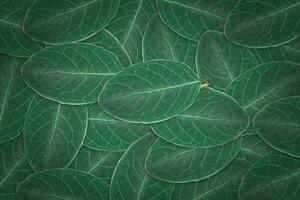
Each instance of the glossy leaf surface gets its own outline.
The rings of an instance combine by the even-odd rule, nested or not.
[[[231,41],[240,45],[255,48],[275,46],[285,43],[294,39],[300,35],[300,25],[299,21],[300,3],[298,0],[286,1],[287,0],[280,1],[270,0],[260,1],[244,0],[238,2],[238,3],[229,14],[225,27],[225,33]]]
[[[66,199],[79,200],[83,199],[88,200],[93,200],[97,199],[102,200],[107,200],[109,197],[109,186],[103,180],[96,177],[88,173],[76,170],[70,169],[53,169],[51,170],[46,170],[35,174],[29,177],[19,185],[17,189],[18,199],[22,200],[26,200],[57,199]]]
[[[32,56],[24,65],[22,69],[22,76],[27,85],[42,96],[58,102],[70,104],[84,104],[96,102],[96,100],[105,82],[123,68],[116,56],[110,52],[94,45],[88,44],[65,44],[63,45],[51,46]]]
[[[254,118],[254,126],[258,134],[269,144],[276,149],[292,156],[300,157],[300,140],[299,136],[300,128],[300,96],[296,96],[292,97],[284,98],[267,105],[260,111],[257,114]]]
[[[10,55],[21,57],[28,57],[32,54],[42,49],[43,45],[32,40],[26,36],[23,32],[23,21],[25,14],[27,10],[31,5],[33,1],[31,0],[16,0],[12,1],[2,1],[0,4],[0,31],[1,29],[0,36],[0,52]]]
[[[25,84],[21,77],[20,70],[22,66],[25,61],[25,59],[13,57],[6,55],[0,54],[0,110],[0,143],[5,142],[17,137],[20,134],[24,127],[25,115],[30,101],[33,95],[33,93]]]
[[[158,0],[158,7],[160,15],[163,21],[179,34],[194,41],[198,41],[203,33],[209,30],[215,30],[222,31],[225,23],[226,16],[230,11],[237,1],[235,0],[229,0],[225,1],[221,0],[208,0],[204,1],[192,0]]]
[[[93,44],[97,46],[101,47],[111,52],[116,55],[124,67],[131,65],[131,60],[127,52],[115,36],[113,35],[108,31],[104,29],[91,37],[81,42],[86,43],[88,43]]]
[[[143,57],[145,61],[155,59],[170,59],[185,63],[193,69],[194,69],[195,63],[196,45],[197,45],[195,41],[189,40],[179,35],[171,29],[165,24],[163,23],[158,14],[155,14],[150,20],[145,31],[143,38]]]
[[[69,42],[76,42],[87,38],[95,34],[104,28],[112,19],[116,14],[119,6],[120,0],[112,0],[108,1],[98,0],[62,0],[58,1],[46,0],[36,0],[27,12],[24,21],[24,31],[29,37],[35,40],[50,44],[59,44]]]
[[[117,14],[110,24],[107,28],[111,33],[117,37],[121,44],[122,44],[129,54],[133,63],[142,62],[142,38],[147,24],[151,16],[157,12],[156,4],[156,0],[121,0],[120,6]]]
[[[1,159],[0,160],[0,199],[6,200],[10,200],[17,199],[16,193],[16,189],[19,183],[34,172],[29,165],[26,158],[23,142],[23,136],[21,135],[14,140],[10,141],[6,143],[0,144]]]
[[[83,145],[73,161],[68,167],[69,168],[84,171],[94,175],[97,177],[101,178],[103,180],[108,184],[110,184],[113,172],[116,165],[119,160],[123,154],[123,152],[112,152],[95,150],[84,146]]]
[[[152,60],[130,66],[119,73],[107,82],[99,97],[99,104],[105,111],[118,118],[126,121],[147,123],[161,121],[177,115],[189,107],[195,100],[199,92],[200,84],[196,74],[188,67],[185,64],[169,60]]]
[[[175,183],[182,183],[186,182],[202,180],[210,177],[220,171],[228,165],[236,156],[240,149],[241,143],[241,139],[238,139],[220,146],[209,148],[189,148],[177,146],[171,143],[169,143],[159,138],[151,147],[149,150],[145,166],[148,173],[152,176],[164,181]]]
[[[63,168],[69,165],[75,157],[78,152],[86,134],[87,122],[87,113],[86,106],[76,106],[64,105],[48,100],[37,95],[31,101],[26,117],[25,126],[25,147],[29,162],[36,171],[53,168]]]
[[[233,99],[229,96],[210,88],[202,88],[199,94],[192,106],[182,113],[168,120],[158,123],[151,124],[153,131],[162,138],[170,142],[181,146],[192,147],[210,147],[224,144],[239,137],[244,130],[248,127],[249,121],[248,116],[242,107]]]
[[[300,159],[294,158],[276,151],[273,151],[263,157],[255,163],[253,167],[249,170],[242,180],[239,192],[239,196],[241,200],[251,200],[255,199],[260,200],[267,200],[282,199],[297,200],[300,194],[300,189],[296,186],[299,184],[300,174]]]
[[[122,151],[127,149],[132,142],[144,135],[150,131],[150,127],[148,125],[136,124],[126,122],[118,120],[107,114],[100,108],[98,104],[92,104],[88,106],[88,111],[89,115],[88,120],[88,125],[86,137],[84,143],[84,145],[94,149],[112,151]]]

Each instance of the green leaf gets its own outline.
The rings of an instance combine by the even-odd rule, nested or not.
[[[24,33],[34,40],[50,44],[60,44],[68,42],[76,42],[87,38],[95,34],[107,26],[116,14],[119,6],[120,0],[112,0],[108,1],[98,0],[62,0],[58,1],[46,0],[36,0],[32,5],[27,12],[24,21]]]
[[[214,175],[226,167],[236,156],[240,149],[242,139],[238,139],[216,147],[208,148],[193,148],[181,147],[165,141],[159,138],[151,147],[148,152],[145,166],[148,173],[157,179],[173,183],[182,183],[201,180],[208,178]]]
[[[27,161],[24,149],[23,140],[22,134],[19,137],[11,141],[6,143],[0,144],[1,159],[0,160],[0,199],[7,200],[13,200],[17,199],[16,193],[16,189],[19,183],[25,179],[28,176],[34,172],[30,167]]]
[[[44,45],[36,42],[27,37],[23,32],[23,21],[25,14],[27,10],[32,4],[33,0],[18,0],[10,1],[6,0],[1,2],[0,7],[0,52],[3,53],[14,56],[23,57],[28,57],[32,54],[42,49]]]
[[[136,64],[123,70],[107,82],[100,94],[99,99],[100,106],[108,113],[122,120],[136,123],[137,122],[148,123],[162,121],[177,115],[185,110],[192,105],[198,94],[200,89],[200,84],[197,75],[188,67],[185,64],[169,60],[154,60]]]
[[[233,42],[240,45],[253,48],[257,48],[275,46],[288,42],[300,36],[300,25],[299,21],[300,3],[298,0],[286,1],[278,1],[270,0],[260,1],[245,0],[237,2],[238,3],[229,14],[225,27],[225,35]]]
[[[122,151],[127,149],[132,142],[149,132],[151,130],[148,125],[138,124],[134,124],[118,120],[107,114],[100,108],[98,104],[92,104],[88,106],[88,114],[89,112],[87,133],[85,138],[84,145],[94,149],[112,151]]]
[[[241,179],[250,167],[252,165],[248,161],[239,159],[235,159],[225,168],[219,172],[215,175],[207,179],[196,182],[192,182],[181,184],[174,184],[176,185],[173,191],[171,200],[214,200],[238,200],[238,191]]]
[[[247,135],[243,137],[243,139],[241,149],[238,155],[239,160],[240,159],[244,159],[252,163],[253,164],[254,163],[263,156],[273,150],[270,146],[265,143],[257,134],[253,134],[255,135]]]
[[[62,103],[77,105],[82,104],[86,104],[96,102],[99,94],[106,81],[109,79],[122,69],[122,65],[114,54],[102,48],[89,44],[63,44],[65,45],[50,46],[35,54],[25,63],[22,69],[22,76],[27,85],[43,97]]]
[[[300,128],[300,96],[296,96],[292,97],[284,98],[266,105],[263,109],[256,114],[253,121],[255,128],[257,132],[262,138],[265,141],[271,146],[276,149],[284,153],[286,153],[292,156],[300,157],[300,140],[299,136]]]
[[[156,138],[153,134],[149,133],[135,142],[128,148],[123,156],[118,163],[115,169],[112,180],[111,185],[111,200],[123,200],[127,199],[134,200],[145,200],[154,199],[152,200],[169,199],[168,198],[172,192],[174,185],[164,182],[158,180],[153,178],[147,174],[145,170],[144,165],[148,150]]]
[[[300,159],[290,157],[277,151],[273,151],[263,157],[254,164],[247,173],[242,180],[239,192],[239,196],[241,200],[277,200],[281,199],[298,200],[300,195],[300,188],[298,187],[300,176]]]
[[[84,146],[83,145],[73,161],[68,167],[68,168],[75,169],[87,172],[96,176],[100,178],[105,181],[108,185],[110,184],[114,169],[123,154],[123,152],[112,152],[95,150]]]
[[[157,14],[152,17],[147,25],[143,38],[143,57],[145,61],[155,59],[166,59],[175,60],[181,62],[183,62],[189,66],[193,69],[195,69],[195,61],[196,47],[197,43],[193,41],[187,39],[179,35],[168,27],[168,26],[163,23],[158,14]]]
[[[25,115],[30,101],[33,95],[33,93],[25,84],[21,77],[20,70],[25,60],[25,59],[13,57],[6,55],[0,54],[0,61],[1,59],[0,68],[0,143],[8,141],[15,138],[20,134],[24,127]]]
[[[18,186],[17,190],[18,200],[33,200],[50,199],[48,200],[65,199],[80,200],[84,199],[95,200],[93,199],[101,200],[105,200],[109,199],[109,186],[103,180],[96,177],[88,173],[76,170],[70,169],[54,169],[50,170],[46,170],[35,174],[29,177]]]
[[[231,97],[216,90],[209,88],[202,88],[199,94],[192,106],[182,113],[166,121],[158,123],[151,124],[151,127],[156,134],[167,141],[181,146],[192,147],[210,147],[224,144],[239,137],[249,124],[249,119],[244,109]]]
[[[198,41],[202,34],[208,30],[212,30],[223,31],[224,26],[226,17],[229,12],[238,0],[229,0],[225,1],[221,0],[208,0],[204,1],[194,0],[158,0],[158,7],[160,15],[163,21],[175,31],[179,34],[194,41]]]
[[[93,44],[97,46],[101,47],[115,54],[118,58],[124,67],[131,65],[131,60],[128,54],[124,48],[120,43],[117,38],[108,31],[104,29],[105,30],[103,30],[91,37],[81,42],[86,43],[88,43]]]
[[[113,35],[115,35],[127,51],[130,56],[133,63],[137,63],[142,61],[142,38],[147,24],[151,16],[153,16],[157,11],[156,0],[121,0],[120,6],[117,14],[110,24],[107,28]]]
[[[255,67],[242,74],[229,84],[227,88],[225,88],[224,92],[229,95],[236,99],[241,106],[246,110],[249,116],[251,121],[256,113],[264,107],[265,105],[278,99],[299,94],[300,94],[300,66],[294,63],[288,62],[269,62],[271,63],[262,64]],[[252,122],[248,128],[248,132],[255,132]]]
[[[37,95],[35,95],[31,102],[27,112],[25,124],[25,147],[29,162],[36,171],[53,168],[62,168],[69,165],[75,157],[78,152],[86,134],[87,122],[87,111],[86,106],[78,106],[64,105],[43,98]]]
[[[222,90],[227,87],[229,83],[238,77],[239,75],[256,66],[263,63],[268,63],[274,61],[290,61],[300,63],[300,51],[298,52],[285,46],[281,47],[268,48],[262,49],[251,49],[239,46],[238,46],[227,40],[223,33],[215,31],[208,31],[202,35],[198,44],[197,51],[196,62],[197,70],[198,74],[201,79],[206,79],[209,81],[209,85],[215,89]]]

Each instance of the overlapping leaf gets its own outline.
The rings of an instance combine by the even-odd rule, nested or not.
[[[191,107],[190,107],[184,112],[166,121],[158,123],[151,124],[153,131],[162,138],[172,143],[183,146],[190,147],[210,147],[224,144],[239,137],[244,130],[248,127],[249,121],[248,116],[242,107],[233,99],[229,96],[210,88],[203,88]]]
[[[298,0],[286,1],[287,0],[280,1],[268,0],[260,1],[244,0],[239,2],[230,13],[226,22],[225,33],[231,42],[244,46],[256,48],[275,46],[288,42],[300,36],[300,25],[299,21],[300,3]]]
[[[101,200],[105,200],[109,199],[109,186],[103,180],[92,175],[88,173],[76,170],[70,169],[53,169],[51,170],[47,170],[34,174],[29,177],[18,186],[17,191],[18,199],[23,200],[59,199],[86,200],[93,200],[97,199]]]
[[[241,143],[241,138],[225,144],[210,148],[193,148],[181,147],[165,141],[159,138],[151,147],[149,150],[145,166],[148,173],[152,176],[164,181],[175,183],[182,183],[186,182],[202,180],[210,177],[214,175],[223,169],[235,158],[238,153],[240,149]]]
[[[268,200],[281,199],[298,200],[300,194],[300,190],[298,186],[300,177],[300,159],[294,158],[281,153],[276,151],[274,151],[266,155],[256,162],[250,169],[244,177],[241,183],[239,192],[239,196],[241,200],[251,200],[255,199],[260,200]]]
[[[121,44],[122,44],[129,54],[133,63],[137,63],[142,61],[142,38],[147,24],[151,16],[157,12],[156,4],[156,0],[121,0],[120,6],[117,14],[110,24],[107,28],[111,33],[117,37]]]
[[[25,60],[26,59],[12,57],[7,55],[0,54],[0,61],[1,59],[0,68],[0,130],[0,143],[5,142],[17,137],[23,129],[24,125],[26,111],[28,107],[30,101],[33,95],[33,93],[25,84],[21,77],[20,70]]]
[[[225,20],[227,15],[238,0],[208,0],[204,1],[192,0],[158,0],[158,7],[160,15],[163,21],[179,34],[194,41],[198,41],[202,34],[208,30],[212,30],[223,31]]]
[[[84,145],[94,149],[110,151],[123,151],[127,149],[132,142],[144,135],[150,131],[150,127],[146,125],[140,124],[135,124],[122,121],[118,120],[107,114],[100,108],[98,104],[92,104],[88,106],[88,114],[89,112],[87,133],[85,138]]]
[[[300,139],[299,135],[300,129],[300,96],[295,96],[293,97],[284,98],[267,105],[260,111],[257,114],[254,118],[254,126],[258,134],[269,144],[273,147],[279,150],[292,156],[300,157]]]
[[[195,63],[196,45],[197,45],[195,41],[189,40],[179,35],[168,27],[168,26],[163,23],[158,14],[155,14],[150,20],[145,31],[143,38],[143,57],[145,61],[155,59],[172,59],[181,62],[183,62],[189,66],[194,69]]]
[[[35,95],[30,104],[27,114],[25,124],[25,147],[30,165],[37,171],[53,168],[63,168],[68,166],[73,160],[78,152],[86,134],[87,122],[87,111],[86,106],[78,106],[64,105],[48,100],[37,95]]]
[[[107,26],[112,19],[116,15],[119,6],[120,0],[112,0],[108,1],[98,0],[61,0],[57,1],[47,0],[36,0],[27,12],[24,21],[24,31],[29,37],[35,40],[50,44],[62,44],[62,43],[79,41],[87,38],[95,34]]]
[[[1,158],[0,161],[0,199],[6,200],[10,200],[17,199],[16,193],[16,189],[19,183],[34,172],[29,165],[27,161],[23,143],[23,135],[21,135],[14,140],[0,145]]]
[[[96,102],[98,95],[105,83],[109,79],[122,69],[122,66],[117,57],[110,52],[94,45],[88,44],[64,44],[46,48],[32,56],[24,65],[22,69],[22,76],[27,85],[42,96],[58,102],[70,104],[84,104]]]
[[[177,115],[189,107],[195,101],[200,89],[200,84],[197,75],[188,67],[185,64],[169,60],[154,60],[136,64],[129,67],[119,73],[110,80],[107,83],[101,92],[99,98],[99,104],[105,111],[118,118],[126,121],[147,123],[161,121]]]

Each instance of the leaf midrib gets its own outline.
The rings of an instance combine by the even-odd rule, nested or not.
[[[6,90],[5,91],[3,102],[3,104],[0,115],[0,123],[1,121],[4,113],[4,109],[6,105],[7,100],[8,92],[10,88],[13,77],[14,71],[13,69],[11,69],[10,73],[11,71],[10,75]]]
[[[2,23],[9,24],[9,25],[19,27],[17,28],[22,29],[22,26],[18,25],[20,24],[13,23],[3,19],[0,19],[1,24]]]
[[[121,96],[122,98],[136,95],[147,94],[151,93],[160,92],[166,90],[174,89],[182,87],[189,85],[195,84],[200,82],[197,80],[198,81],[188,82],[190,83],[180,84],[176,85],[162,88],[159,88],[151,90],[138,92],[132,93],[125,95]]]
[[[65,71],[67,72],[61,71],[54,71],[52,72],[47,72],[47,74],[62,74],[77,75],[87,75],[87,76],[91,75],[91,76],[95,75],[98,76],[96,75],[103,76],[112,76],[116,74],[117,73],[109,72],[108,73],[98,72],[94,73],[96,72],[69,72]]]
[[[18,167],[22,164],[24,159],[25,159],[26,155],[25,155],[21,157],[19,161],[18,160],[12,169],[11,167],[11,169],[6,175],[0,183],[0,185],[1,187],[3,183],[7,180],[17,167]]]

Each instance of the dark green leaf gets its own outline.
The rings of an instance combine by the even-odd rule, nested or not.
[[[19,137],[11,141],[6,143],[0,144],[1,159],[0,160],[0,199],[7,200],[16,200],[17,198],[16,193],[16,189],[19,183],[25,179],[28,176],[34,172],[29,165],[26,158],[23,142],[23,137],[21,134]]]
[[[109,186],[103,180],[96,177],[88,173],[76,170],[70,169],[54,169],[50,170],[46,170],[35,174],[29,177],[18,186],[17,190],[18,200],[40,200],[44,199],[51,200],[97,200],[105,200],[109,199]]]
[[[242,180],[239,192],[239,196],[241,200],[288,200],[298,200],[300,195],[299,181],[300,177],[300,159],[294,158],[281,153],[276,151],[274,151],[266,155],[256,162],[250,169],[247,173]]]
[[[226,167],[236,156],[240,149],[242,139],[238,139],[216,147],[208,148],[189,148],[177,146],[171,143],[169,143],[159,138],[151,147],[148,152],[145,166],[148,173],[152,176],[161,180],[174,183],[182,183],[186,182],[202,180],[210,177],[214,175]]]
[[[33,93],[25,84],[21,77],[20,70],[25,60],[26,59],[17,58],[1,54],[0,55],[0,117],[0,143],[5,142],[17,137],[23,129],[24,125],[26,111],[28,107],[30,101],[33,95]]]
[[[111,33],[117,37],[120,42],[128,52],[131,58],[133,63],[142,62],[142,38],[147,24],[151,16],[157,12],[156,4],[156,0],[121,0],[120,6],[117,14],[110,24],[107,28]]]
[[[231,41],[240,45],[255,48],[275,46],[285,43],[294,39],[300,35],[300,24],[299,22],[300,4],[299,0],[283,1],[266,0],[262,1],[243,0],[238,2],[238,3],[230,13],[226,22],[225,29],[225,33]]]
[[[269,145],[278,150],[288,154],[292,156],[300,157],[300,139],[299,135],[300,131],[300,96],[284,98],[267,105],[260,111],[257,114],[254,118],[254,126],[257,132]]]
[[[185,110],[192,105],[198,94],[200,89],[200,84],[197,75],[188,67],[185,64],[169,60],[152,60],[130,66],[116,75],[112,79],[108,81],[104,88],[101,92],[99,98],[99,104],[105,111],[120,119],[131,122],[139,122],[146,123],[162,121],[177,115]]]
[[[36,42],[27,37],[23,32],[23,21],[25,14],[27,10],[32,4],[33,0],[12,0],[14,1],[3,0],[0,4],[0,52],[11,55],[21,57],[28,57],[32,54],[42,49],[44,45]]]
[[[210,88],[203,88],[192,106],[182,113],[166,121],[158,123],[151,124],[151,127],[157,135],[166,140],[175,144],[188,147],[210,147],[224,144],[239,137],[243,131],[249,126],[249,120],[248,116],[242,107],[233,99],[229,96]]]
[[[62,168],[69,165],[75,157],[78,152],[86,134],[87,122],[87,111],[86,106],[78,106],[64,105],[43,98],[37,95],[31,101],[26,117],[25,126],[25,147],[29,162],[36,171],[53,168]]]
[[[117,38],[108,31],[107,30],[103,30],[93,36],[81,42],[88,43],[90,43],[103,48],[115,54],[118,58],[124,67],[131,65],[131,60],[128,54],[124,48],[120,43]]]
[[[69,168],[75,169],[87,172],[92,174],[100,178],[106,182],[108,184],[110,184],[114,169],[117,163],[123,154],[123,152],[112,152],[95,150],[84,146],[82,146],[76,157],[73,161],[68,167]]]
[[[88,106],[88,111],[89,115],[88,120],[88,127],[86,137],[84,143],[84,145],[94,149],[112,151],[122,151],[127,149],[131,143],[140,137],[144,135],[150,131],[150,127],[148,125],[138,124],[134,124],[118,120],[107,114],[100,108],[98,104],[92,104]]]
[[[144,60],[160,59],[172,59],[181,62],[183,62],[189,66],[193,69],[195,68],[195,60],[196,48],[197,42],[189,40],[179,35],[162,22],[159,15],[155,14],[150,20],[145,31],[143,38],[143,56]]]
[[[36,0],[27,12],[24,21],[24,32],[32,39],[50,44],[60,44],[62,43],[79,41],[87,38],[95,34],[104,28],[112,19],[116,14],[119,6],[120,0],[111,0],[107,1],[103,0],[61,0],[57,1],[47,0]]]
[[[207,0],[203,1],[195,0],[158,0],[158,7],[160,15],[163,21],[179,34],[194,41],[198,41],[201,35],[205,32],[209,30],[214,30],[223,31],[224,26],[226,17],[229,12],[238,0]]]
[[[106,81],[123,68],[117,57],[110,52],[94,45],[88,44],[65,44],[63,45],[52,46],[44,49],[38,53],[34,54],[24,65],[22,69],[22,76],[27,85],[42,96],[61,103],[74,104],[84,104],[96,102],[99,94]]]

